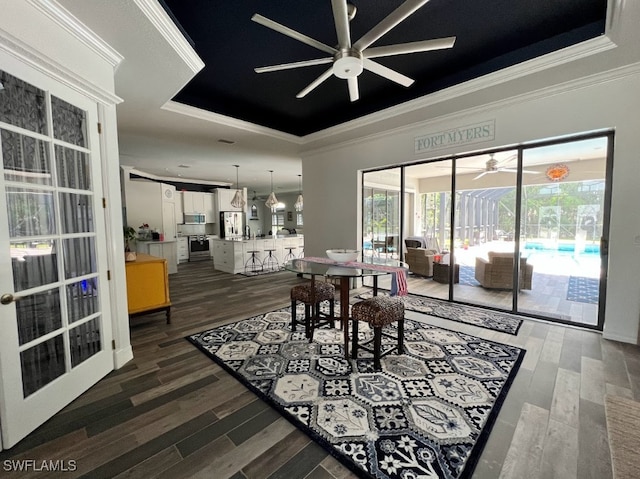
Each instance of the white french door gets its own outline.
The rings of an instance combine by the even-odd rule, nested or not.
[[[0,321],[0,408],[1,448],[10,448],[113,369],[112,338],[106,270],[107,265],[96,103],[14,59],[0,53],[0,159],[2,166],[0,181]]]

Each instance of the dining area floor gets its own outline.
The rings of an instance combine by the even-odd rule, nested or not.
[[[288,305],[291,286],[307,281],[288,271],[252,277],[217,272],[209,262],[179,264],[178,273],[170,276],[172,323],[167,325],[162,313],[131,318],[130,327],[134,359],[120,369],[109,374],[14,448],[0,453],[0,459],[74,459],[78,469],[64,477],[159,478],[204,477],[206,471],[216,470],[216,479],[279,478],[344,479],[356,476],[184,338],[191,334]],[[527,349],[526,354],[505,401],[473,474],[473,478],[612,478],[603,398],[607,392],[640,400],[640,347],[605,340],[596,332],[527,319],[515,336],[407,311],[405,317]],[[364,288],[351,290],[352,302]]]

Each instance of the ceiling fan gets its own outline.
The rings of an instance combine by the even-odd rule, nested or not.
[[[253,21],[329,54],[333,56],[276,65],[255,68],[256,73],[262,73],[330,63],[333,65],[297,94],[296,98],[303,98],[332,75],[347,80],[351,102],[358,100],[359,91],[357,78],[365,69],[406,87],[410,86],[414,80],[371,59],[387,56],[452,48],[457,37],[451,37],[369,48],[376,41],[428,2],[430,0],[407,0],[353,44],[351,40],[349,21],[355,16],[356,7],[345,0],[331,0],[332,8],[338,41],[338,46],[334,48],[256,13],[251,17]]]
[[[487,174],[491,174],[499,172],[506,172],[517,173],[518,171],[517,169],[500,167],[498,161],[494,159],[494,154],[490,154],[490,159],[486,163],[485,170],[477,176],[472,179],[476,180]],[[507,163],[518,157],[514,155],[502,161],[502,165],[503,164]],[[522,170],[522,173],[529,174],[536,174],[540,172],[527,170]]]

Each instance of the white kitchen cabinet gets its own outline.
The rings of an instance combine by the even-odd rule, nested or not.
[[[183,213],[205,213],[205,204],[204,193],[200,192],[195,192],[185,191],[182,198],[183,202]]]
[[[167,261],[168,274],[172,274],[177,273],[177,265],[178,261],[177,256],[177,241],[137,241],[136,248],[137,252],[142,253],[161,258],[165,258]]]
[[[214,248],[214,268],[217,270],[234,274],[242,271],[236,267],[242,260],[242,241],[228,241],[215,239],[213,240]]]
[[[203,193],[204,210],[203,210],[206,219],[206,223],[218,223],[218,217],[216,205],[216,195],[213,193]]]
[[[267,249],[276,249],[273,253],[277,258],[278,264],[282,266],[284,262],[284,258],[288,252],[287,245],[296,246],[292,253],[297,257],[302,250],[304,239],[302,236],[292,236],[294,237],[238,240],[210,239],[211,242],[214,260],[214,268],[218,270],[234,274],[245,272],[245,266],[251,258],[251,251],[257,251],[256,256],[258,262],[262,263],[268,255]]]
[[[244,208],[232,207],[231,202],[237,189],[224,189],[220,188],[216,190],[217,202],[217,211],[244,211]],[[246,188],[242,188],[245,200],[246,201],[247,197],[247,193]]]
[[[189,256],[189,248],[188,237],[177,237],[177,249],[178,263],[188,262]]]

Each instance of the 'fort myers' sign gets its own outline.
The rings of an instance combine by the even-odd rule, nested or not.
[[[451,129],[422,136],[415,137],[414,144],[416,154],[427,151],[431,151],[453,146],[466,144],[470,144],[493,140],[495,137],[495,120],[489,120],[484,122]]]

